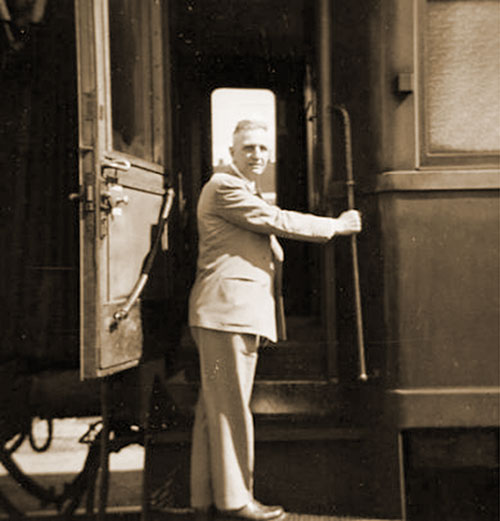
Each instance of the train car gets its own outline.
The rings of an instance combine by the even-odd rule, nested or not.
[[[271,95],[277,148],[266,194],[281,207],[331,216],[354,205],[363,213],[363,231],[356,239],[339,238],[324,246],[285,242],[284,291],[288,339],[261,349],[252,404],[256,425],[256,495],[264,501],[281,502],[289,512],[412,520],[493,520],[498,518],[499,412],[499,303],[500,5],[498,0],[264,0],[74,0],[0,0],[1,38],[1,162],[5,180],[1,198],[2,343],[0,350],[2,463],[8,466],[13,442],[28,431],[31,419],[102,415],[104,425],[93,449],[105,476],[108,453],[138,434],[145,448],[142,518],[188,505],[190,431],[199,379],[195,349],[188,330],[186,304],[195,269],[197,247],[196,202],[218,159],[213,146],[214,95],[223,91]],[[106,511],[106,478],[101,479],[100,514]],[[19,513],[0,492],[0,504],[6,511]],[[71,508],[82,498],[75,493]]]

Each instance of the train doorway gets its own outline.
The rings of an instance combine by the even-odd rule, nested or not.
[[[281,208],[330,215],[345,208],[346,200],[340,200],[338,210],[322,191],[325,173],[320,145],[319,86],[319,45],[317,32],[310,28],[317,27],[318,6],[307,2],[278,2],[267,3],[265,9],[258,2],[248,5],[208,2],[187,8],[173,3],[171,12],[173,71],[175,94],[176,120],[182,122],[174,139],[178,153],[175,170],[183,172],[182,192],[186,199],[185,213],[187,241],[196,236],[195,207],[201,188],[214,169],[210,159],[212,147],[209,132],[211,117],[210,99],[213,93],[227,89],[267,89],[274,94],[276,101],[276,127],[275,200]],[[284,288],[289,340],[285,343],[274,347],[262,357],[257,373],[259,379],[325,380],[338,378],[338,341],[334,326],[336,322],[334,300],[333,253],[330,249],[284,240],[285,256]],[[196,258],[196,244],[190,244],[185,247],[189,258]],[[232,123],[228,117],[226,133],[230,134]]]

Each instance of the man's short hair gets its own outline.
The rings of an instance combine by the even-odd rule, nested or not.
[[[245,131],[261,129],[267,132],[269,130],[268,126],[265,122],[256,120],[240,120],[237,124],[234,130],[233,135],[234,136],[239,133]]]

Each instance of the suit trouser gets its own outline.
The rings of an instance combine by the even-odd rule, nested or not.
[[[191,505],[196,508],[203,508],[213,504],[220,509],[237,509],[247,504],[253,497],[254,441],[253,419],[250,404],[258,353],[258,339],[257,335],[241,334],[194,327],[192,333],[199,350],[200,360],[201,384],[200,394],[196,408],[192,442],[191,465]]]

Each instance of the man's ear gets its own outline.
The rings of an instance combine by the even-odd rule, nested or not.
[[[234,157],[234,149],[231,145],[229,148],[229,151],[232,158]]]

